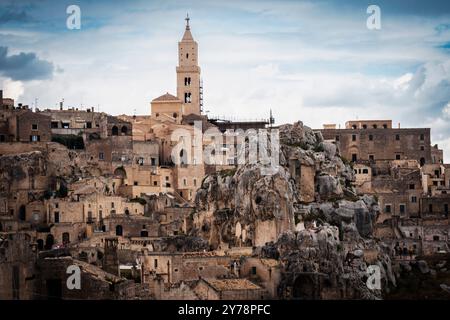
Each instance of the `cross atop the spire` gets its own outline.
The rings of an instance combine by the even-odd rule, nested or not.
[[[188,13],[187,14],[187,15],[185,19],[186,21],[186,29],[190,29],[189,22],[190,19]]]

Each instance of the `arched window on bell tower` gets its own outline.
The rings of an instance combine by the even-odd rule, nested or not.
[[[186,92],[185,95],[184,99],[184,103],[191,103],[191,94],[190,92]]]

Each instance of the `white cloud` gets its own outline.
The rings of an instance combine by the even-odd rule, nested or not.
[[[25,90],[24,91],[24,86],[23,82],[19,81],[14,81],[8,78],[7,78],[2,81],[3,94],[4,98],[11,98],[15,100],[16,101],[22,96]]]
[[[442,112],[444,117],[448,119],[450,119],[450,102],[443,108]]]
[[[407,126],[432,126],[433,141],[445,141],[450,135],[450,111],[448,105],[450,98],[450,61],[448,53],[438,48],[440,44],[450,41],[450,32],[436,32],[436,26],[448,22],[448,16],[430,17],[407,17],[383,15],[382,31],[372,32],[365,27],[366,10],[356,11],[326,7],[325,2],[258,1],[203,3],[166,4],[163,9],[144,1],[133,11],[111,6],[108,10],[108,23],[98,28],[55,34],[33,31],[33,37],[23,30],[9,30],[3,39],[19,51],[37,51],[39,55],[65,70],[47,82],[22,82],[21,102],[31,105],[37,96],[40,104],[53,108],[63,97],[68,105],[100,106],[101,110],[113,114],[129,113],[150,114],[150,100],[168,91],[175,94],[177,54],[177,44],[183,33],[185,13],[189,10],[193,35],[199,43],[199,57],[204,83],[205,106],[210,113],[238,118],[267,118],[271,107],[278,123],[302,120],[307,125],[318,128],[324,123],[342,123],[353,118],[388,118]],[[450,144],[442,144],[446,147],[445,154],[450,155]],[[100,11],[104,9],[100,3],[94,7]],[[95,10],[81,9],[90,14]]]

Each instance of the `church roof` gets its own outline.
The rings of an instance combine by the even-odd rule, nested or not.
[[[183,36],[182,41],[193,41],[193,37],[189,27],[186,27],[186,29]]]
[[[152,100],[152,102],[156,102],[173,101],[180,101],[177,97],[172,95],[167,92],[167,93],[156,98]]]

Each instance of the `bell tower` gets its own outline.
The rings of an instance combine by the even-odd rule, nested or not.
[[[177,77],[177,95],[183,104],[183,115],[194,114],[200,114],[201,110],[200,106],[201,102],[200,89],[201,91],[200,78],[200,68],[198,65],[198,45],[191,34],[189,22],[191,20],[187,14],[185,31],[182,39],[178,44],[178,66],[176,67]]]

